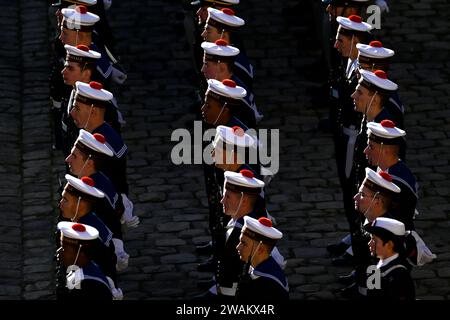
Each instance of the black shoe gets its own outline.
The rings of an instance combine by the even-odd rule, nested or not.
[[[332,259],[332,265],[337,266],[353,266],[354,262],[354,260],[353,256],[347,253],[344,253],[344,254],[338,257]]]
[[[345,242],[340,242],[336,244],[331,244],[326,247],[327,251],[333,256],[339,256],[344,254],[347,249],[348,249],[349,245],[344,243]]]
[[[216,260],[212,257],[206,261],[206,262],[198,264],[197,270],[200,272],[215,272],[216,270],[216,264],[217,266]]]
[[[200,289],[205,290],[209,290],[214,284],[215,286],[215,281],[211,279],[209,280],[201,280],[197,282],[197,287]]]
[[[211,241],[204,245],[196,246],[196,251],[198,254],[205,255],[211,255],[213,252],[213,248],[212,243]]]
[[[355,277],[355,270],[351,270],[353,271],[349,273],[349,274],[341,276],[338,277],[338,281],[343,284],[347,286],[348,286],[355,282],[356,278]]]

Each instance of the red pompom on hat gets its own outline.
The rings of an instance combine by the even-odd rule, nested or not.
[[[85,176],[86,177],[82,177],[81,180],[84,183],[92,187],[94,187],[95,184],[93,179],[89,177]]]
[[[251,179],[254,178],[254,175],[252,171],[245,169],[244,169],[240,171],[240,174],[243,176]]]
[[[78,224],[73,224],[72,227],[72,229],[78,232],[85,232],[86,230],[85,226],[81,224],[77,223]]]
[[[93,81],[92,80],[89,84],[89,85],[92,89],[99,90],[103,89],[103,85],[101,83]]]
[[[377,77],[383,79],[387,79],[387,73],[385,71],[381,70],[375,70],[374,73]]]
[[[269,219],[265,217],[262,217],[258,219],[258,222],[265,226],[270,228],[271,226],[272,228],[272,221]]]
[[[380,41],[374,40],[376,41],[371,41],[369,44],[369,46],[374,47],[380,48],[383,47],[382,43]]]
[[[81,14],[86,14],[88,11],[86,6],[83,6],[81,5],[76,7],[76,11],[80,13]]]
[[[233,133],[238,136],[240,137],[244,136],[244,131],[241,127],[237,126],[233,126],[235,127],[232,127]]]
[[[356,15],[351,15],[347,18],[351,21],[357,23],[362,23],[362,18],[360,16]]]
[[[233,10],[229,8],[222,8],[221,11],[225,14],[232,16],[236,15],[235,14]]]
[[[215,44],[221,46],[227,46],[230,44],[224,39],[219,39],[215,41]]]
[[[381,177],[389,182],[392,182],[392,176],[388,173],[384,171],[380,171],[379,174]]]
[[[234,81],[230,79],[224,79],[222,82],[222,84],[228,87],[235,88],[236,86],[236,85],[235,81]]]
[[[101,143],[104,144],[106,140],[104,136],[103,135],[98,133],[94,133],[93,135],[96,140]]]
[[[83,51],[88,52],[90,51],[88,50],[90,50],[88,46],[80,44],[81,45],[77,45],[76,48]]]
[[[380,122],[381,126],[388,128],[393,128],[395,127],[395,123],[393,121],[389,120],[383,120]]]

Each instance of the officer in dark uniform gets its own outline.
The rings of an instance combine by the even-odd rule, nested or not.
[[[65,157],[68,156],[75,140],[78,135],[78,130],[69,114],[73,103],[75,83],[79,81],[87,83],[91,81],[92,75],[95,71],[97,61],[101,56],[101,54],[84,45],[70,46],[72,45],[64,45],[67,55],[62,72],[64,84],[71,87],[72,90],[69,96],[63,96],[61,103],[61,108],[62,114],[61,118],[62,136],[63,145],[62,149]]]
[[[356,290],[362,295],[366,295],[366,272],[367,268],[371,263],[370,253],[367,246],[369,240],[368,235],[363,229],[363,225],[370,223],[375,219],[379,217],[387,217],[392,218],[391,210],[393,201],[400,192],[400,188],[396,184],[392,182],[392,177],[384,171],[376,172],[369,168],[365,168],[365,178],[354,198],[354,207],[360,216],[358,220],[360,223],[358,227],[352,234],[352,247],[355,260],[355,270],[351,278],[356,282],[350,287]]]
[[[124,211],[122,201],[120,196],[116,191],[113,185],[106,175],[101,170],[105,162],[110,161],[113,155],[112,150],[107,147],[105,143],[105,139],[102,135],[97,133],[93,135],[82,129],[71,151],[71,154],[65,159],[68,165],[71,173],[78,177],[88,176],[94,180],[96,188],[103,192],[105,196],[102,200],[97,202],[94,207],[94,211],[113,233],[112,240],[114,244],[117,261],[116,271],[122,271],[127,267],[129,255],[125,252],[124,247],[120,219]]]
[[[220,81],[227,79],[233,80],[236,85],[244,89],[246,94],[242,100],[246,108],[239,109],[239,114],[238,118],[249,128],[255,128],[257,122],[259,118],[259,113],[254,102],[254,95],[248,91],[244,83],[233,74],[233,68],[235,57],[239,54],[240,50],[237,48],[229,45],[227,41],[223,39],[220,39],[215,42],[203,42],[201,47],[205,50],[204,59],[204,63],[202,71],[206,79],[214,79]],[[240,125],[240,124],[232,124],[228,126]]]
[[[368,123],[368,137],[367,146],[364,152],[368,160],[369,164],[389,173],[392,177],[394,183],[400,187],[401,191],[397,198],[393,199],[394,204],[391,209],[392,217],[404,223],[407,230],[414,230],[414,219],[418,197],[417,194],[417,185],[416,180],[411,171],[405,163],[399,156],[401,145],[404,143],[405,131],[395,126],[395,123],[389,120],[384,120],[379,123],[372,122]]]
[[[97,189],[93,180],[88,177],[83,177],[79,179],[67,174],[65,177],[67,182],[62,193],[62,198],[60,202],[61,213],[60,218],[61,221],[69,221],[87,224],[97,229],[99,233],[96,248],[93,252],[94,256],[92,258],[99,266],[104,273],[116,282],[116,257],[114,247],[112,240],[113,235],[111,231],[93,210],[95,204],[104,197],[104,193]]]
[[[231,45],[239,48],[240,52],[235,58],[233,72],[245,85],[246,89],[252,90],[253,84],[253,67],[243,50],[243,45],[242,41],[238,41],[238,31],[245,23],[245,21],[239,17],[235,15],[233,10],[229,8],[224,8],[220,10],[212,8],[208,8],[208,17],[203,31],[201,35],[206,42],[214,42],[220,39],[224,39]]]
[[[139,223],[139,218],[133,215],[132,211],[133,207],[132,203],[128,198],[128,185],[126,175],[126,163],[127,147],[124,143],[121,137],[109,124],[105,122],[105,109],[112,106],[109,102],[114,98],[110,91],[104,90],[101,84],[96,82],[84,83],[76,82],[76,91],[74,97],[74,105],[70,113],[76,126],[80,129],[84,129],[92,134],[97,133],[102,134],[106,141],[107,146],[113,151],[114,155],[112,159],[106,162],[102,172],[110,179],[117,191],[121,196],[125,210],[122,216],[121,223],[131,227],[136,227]]]
[[[380,259],[376,267],[377,271],[381,278],[379,282],[379,288],[368,288],[367,293],[367,298],[371,300],[415,300],[415,285],[410,273],[411,269],[411,265],[406,260],[404,255],[405,251],[404,243],[405,231],[405,227],[403,223],[394,219],[380,217],[375,219],[372,223],[365,226],[364,229],[371,234],[371,240],[369,244],[370,250],[372,255]]]
[[[122,84],[126,80],[126,75],[120,68],[117,62],[108,49],[104,45],[94,31],[95,25],[99,22],[99,17],[92,13],[88,12],[86,7],[82,6],[78,6],[74,9],[62,9],[62,13],[63,19],[61,25],[60,41],[64,44],[68,44],[73,46],[84,45],[101,54],[100,58],[96,62],[96,68],[94,73],[92,73],[90,81],[96,81],[101,83],[110,91],[113,83]],[[115,100],[111,100],[114,108],[109,108],[105,115],[106,122],[109,122],[116,131],[120,132],[120,123],[123,120]]]
[[[331,115],[333,139],[335,148],[335,154],[337,171],[343,193],[344,208],[350,232],[358,227],[352,212],[353,208],[353,196],[356,190],[352,186],[354,182],[351,175],[353,167],[354,150],[359,127],[361,122],[361,114],[355,111],[353,101],[351,95],[355,90],[358,80],[356,72],[358,51],[355,46],[361,42],[365,42],[369,36],[369,31],[373,28],[370,24],[363,22],[360,16],[354,15],[350,15],[348,18],[340,16],[335,18],[339,26],[336,36],[334,47],[344,59],[347,58],[347,63],[343,65],[340,75],[336,78],[331,88]],[[326,247],[332,254],[337,255],[343,253],[350,243],[349,237],[344,238],[340,244]],[[335,264],[339,258],[333,261]]]
[[[243,170],[239,173],[227,171],[225,172],[224,193],[221,201],[224,213],[232,218],[226,227],[226,234],[225,247],[218,261],[216,276],[217,285],[216,287],[218,296],[225,301],[234,300],[238,281],[244,266],[243,262],[240,259],[236,247],[238,245],[242,227],[244,223],[243,216],[250,216],[254,218],[259,218],[266,215],[265,212],[253,212],[256,201],[264,186],[264,182],[255,178],[252,172],[248,170]]]
[[[58,250],[58,258],[59,262],[68,272],[64,275],[62,284],[63,288],[57,296],[58,300],[70,302],[76,300],[100,300],[107,301],[113,299],[111,286],[107,278],[96,263],[92,259],[92,252],[95,248],[94,244],[100,233],[94,227],[84,224],[69,222],[58,222],[58,228],[61,233],[61,246]]]
[[[236,301],[280,301],[289,299],[289,291],[288,282],[281,267],[274,259],[271,255],[271,253],[276,244],[276,241],[282,238],[282,233],[272,226],[270,219],[262,217],[257,220],[249,216],[244,216],[244,225],[242,229],[239,243],[237,249],[241,260],[247,263],[242,276],[238,284],[236,295]]]
[[[243,102],[242,98],[246,96],[246,91],[230,79],[226,79],[221,82],[217,80],[210,79],[208,82],[208,89],[205,96],[205,103],[201,109],[204,122],[214,127],[219,125],[234,126],[238,126],[245,131],[247,127],[240,119],[244,114],[244,119],[247,119],[253,115]],[[210,230],[213,240],[211,249],[213,249],[215,258],[221,254],[217,251],[223,249],[224,237],[224,227],[229,220],[223,215],[222,207],[219,202],[223,194],[220,189],[223,184],[223,170],[219,169],[212,165],[204,163],[204,169],[206,188],[208,198]],[[215,270],[216,259],[209,259],[206,264],[199,265],[199,271],[211,271]],[[206,248],[199,247],[200,252],[212,253]]]

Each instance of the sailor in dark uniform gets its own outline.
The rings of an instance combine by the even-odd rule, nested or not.
[[[84,224],[69,222],[58,222],[58,228],[61,233],[61,247],[58,251],[58,258],[59,262],[67,271],[64,277],[64,288],[63,293],[57,296],[58,300],[64,301],[83,300],[101,300],[106,301],[114,299],[112,298],[121,299],[123,296],[121,290],[116,288],[110,279],[103,273],[99,267],[92,259],[92,252],[95,248],[94,244],[99,235],[98,230],[91,226]]]
[[[67,174],[65,177],[67,182],[62,193],[62,198],[60,202],[61,215],[60,220],[65,221],[69,221],[83,223],[92,226],[98,230],[99,236],[96,242],[96,250],[93,250],[93,259],[99,266],[104,273],[116,282],[116,257],[114,248],[114,244],[112,241],[113,233],[97,215],[93,210],[94,206],[100,199],[104,198],[104,193],[95,187],[94,180],[86,176],[79,179]]]
[[[62,72],[64,84],[72,88],[70,95],[62,97],[61,106],[62,115],[61,120],[63,148],[62,148],[64,156],[68,156],[75,140],[78,135],[78,130],[69,114],[72,107],[75,90],[75,83],[78,81],[89,83],[95,70],[97,61],[101,56],[101,54],[84,45],[71,46],[66,44],[64,47],[67,53],[66,58]]]
[[[245,23],[245,21],[239,17],[235,16],[234,11],[229,8],[224,8],[220,10],[212,8],[208,8],[208,17],[202,35],[204,41],[210,42],[214,42],[220,39],[224,39],[231,45],[239,48],[240,52],[235,58],[233,72],[233,74],[239,78],[245,85],[245,89],[252,91],[254,69],[243,50],[243,45],[242,41],[237,42],[238,36],[237,32]]]
[[[373,72],[377,70],[389,71],[390,61],[395,54],[394,50],[389,49],[384,47],[380,41],[371,41],[368,45],[360,43],[356,45],[358,52],[358,74],[361,69]],[[393,119],[399,128],[404,129],[404,108],[397,91],[393,91],[385,102],[384,107],[393,117]]]
[[[220,81],[227,79],[233,80],[236,85],[245,89],[246,94],[243,98],[243,102],[246,107],[239,110],[240,114],[238,118],[246,124],[250,128],[255,128],[257,122],[261,118],[254,102],[254,97],[252,93],[245,88],[245,84],[233,74],[233,66],[235,57],[239,54],[240,50],[237,48],[229,45],[227,41],[223,39],[220,39],[214,42],[203,42],[201,45],[205,52],[204,57],[204,63],[202,71],[206,79],[214,79]]]
[[[281,267],[274,259],[271,255],[271,253],[276,244],[277,240],[282,239],[282,233],[273,227],[270,219],[262,217],[257,220],[249,216],[244,216],[244,225],[241,231],[239,244],[236,248],[239,254],[241,260],[247,263],[242,276],[238,284],[236,295],[236,301],[280,301],[289,299],[289,291],[288,282]]]
[[[64,85],[64,84],[61,72],[63,69],[66,56],[64,45],[59,38],[63,16],[60,9],[76,5],[91,6],[95,4],[96,0],[75,0],[65,1],[63,0],[52,4],[52,7],[57,8],[55,13],[56,19],[51,21],[56,23],[52,23],[56,28],[56,36],[52,43],[53,55],[51,65],[51,70],[49,79],[50,89],[50,97],[52,114],[54,125],[55,142],[54,147],[61,150],[63,141],[61,140],[62,136],[61,120],[63,108],[61,105],[63,99],[67,99],[70,94],[71,88]]]
[[[249,216],[255,218],[266,216],[266,212],[254,212],[254,206],[259,195],[265,183],[255,178],[252,172],[248,170],[242,170],[240,173],[225,171],[224,192],[221,202],[223,205],[223,210],[225,214],[230,216],[231,219],[226,227],[226,234],[225,247],[221,257],[219,258],[216,275],[217,286],[216,286],[218,297],[225,301],[230,301],[234,299],[238,281],[245,263],[240,260],[236,247],[238,245],[242,227],[244,223],[243,216]],[[282,258],[277,250],[277,258]]]
[[[65,159],[68,165],[71,173],[78,177],[88,176],[94,180],[96,188],[103,192],[105,197],[94,205],[94,210],[101,219],[113,233],[113,241],[117,258],[117,271],[123,271],[128,265],[128,261],[129,255],[125,252],[124,247],[120,220],[124,210],[120,196],[116,191],[112,183],[105,174],[101,171],[104,163],[110,160],[114,153],[106,146],[105,139],[101,134],[96,133],[93,135],[86,131],[81,129],[78,137],[71,151],[71,154]]]
[[[61,26],[60,40],[64,45],[68,44],[73,46],[82,45],[87,46],[94,51],[100,53],[100,58],[97,59],[95,71],[87,81],[96,81],[102,83],[107,90],[111,90],[112,81],[118,84],[123,84],[126,78],[126,74],[119,70],[117,62],[113,56],[103,44],[94,29],[99,20],[98,16],[92,13],[88,12],[86,7],[82,6],[78,6],[74,9],[62,9],[63,20]],[[112,125],[115,130],[120,132],[120,125],[123,120],[115,100],[111,100],[114,108],[109,108],[105,115],[105,120]]]
[[[356,190],[353,185],[354,181],[352,174],[354,163],[354,151],[362,116],[354,108],[353,100],[351,96],[355,89],[358,83],[357,72],[357,60],[358,52],[356,45],[367,40],[370,35],[371,25],[363,21],[360,16],[354,15],[347,17],[339,16],[335,18],[339,25],[336,37],[334,47],[344,59],[347,58],[346,64],[343,65],[342,74],[338,76],[331,89],[332,107],[337,106],[330,115],[335,151],[336,165],[339,179],[343,193],[343,198],[344,208],[350,232],[356,229],[358,224],[355,220],[353,212],[353,196]],[[350,238],[347,237],[342,240],[348,245],[340,245],[344,248],[350,244]],[[335,252],[331,250],[333,254],[338,254],[343,252]]]
[[[390,210],[392,206],[393,200],[400,192],[400,188],[396,184],[392,182],[392,177],[384,171],[376,172],[369,168],[365,168],[365,177],[358,191],[354,197],[354,204],[355,210],[361,215],[359,228],[352,234],[352,247],[355,260],[355,268],[354,279],[357,284],[352,286],[358,290],[360,294],[365,295],[366,279],[365,277],[367,268],[371,263],[370,253],[367,246],[369,239],[367,234],[363,229],[363,224],[372,223],[377,217],[386,217],[393,218]]]
[[[379,287],[368,288],[367,293],[367,298],[371,300],[415,300],[415,285],[410,273],[411,269],[411,265],[406,260],[404,255],[405,251],[404,243],[406,234],[404,224],[398,220],[380,217],[375,219],[372,223],[365,226],[364,229],[371,234],[371,240],[369,244],[370,250],[372,255],[380,259],[376,266],[376,270],[380,275]]]
[[[136,227],[140,219],[132,214],[133,206],[127,196],[128,192],[128,186],[126,176],[126,165],[127,147],[124,143],[120,135],[108,124],[104,121],[105,109],[111,106],[109,102],[113,99],[113,95],[108,91],[103,89],[102,85],[96,82],[84,83],[77,81],[73,107],[70,112],[76,126],[80,129],[84,129],[92,134],[97,133],[102,134],[106,140],[106,144],[113,152],[114,156],[111,160],[106,162],[102,172],[110,179],[117,191],[121,196],[125,210],[121,222],[130,227]]]
[[[394,218],[404,223],[407,230],[414,230],[414,218],[418,199],[416,179],[409,168],[399,156],[401,145],[404,143],[405,131],[395,126],[395,123],[389,120],[384,120],[379,123],[372,122],[368,123],[368,137],[367,146],[364,152],[370,165],[378,167],[378,169],[389,173],[392,177],[394,183],[400,187],[401,191],[399,195],[393,199],[394,204],[391,209],[391,213]]]

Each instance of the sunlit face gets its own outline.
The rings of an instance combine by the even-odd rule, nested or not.
[[[384,259],[388,257],[388,253],[389,241],[383,244],[383,243],[382,239],[377,236],[372,234],[371,239],[368,244],[370,252],[373,257],[378,257],[376,258]]]
[[[64,27],[62,23],[61,26],[61,30],[59,38],[63,44],[67,44],[69,45],[76,46],[78,41],[78,35],[76,30],[71,30]]]
[[[89,105],[76,101],[75,102],[71,110],[70,109],[70,114],[75,124],[78,128],[85,128],[90,117],[93,108]]]
[[[356,46],[356,42],[352,44],[352,37],[346,36],[339,33],[338,32],[335,42],[334,47],[339,53],[342,57],[347,58],[350,56],[350,53],[352,46]]]
[[[381,156],[382,145],[374,142],[368,138],[367,142],[367,146],[364,150],[364,153],[370,165],[374,166],[378,166]]]
[[[69,61],[65,61],[64,67],[62,71],[62,75],[64,83],[67,85],[73,86],[74,85],[76,81],[81,81],[82,77],[82,70],[80,64],[76,62]]]
[[[233,192],[226,189],[224,189],[224,193],[222,198],[220,202],[223,206],[223,210],[225,214],[232,217],[232,218],[236,218],[237,214],[237,210],[241,201],[241,193]]]
[[[225,111],[226,108],[220,105],[219,101],[207,95],[205,98],[205,102],[203,106],[201,108],[202,116],[205,122],[209,124],[214,125],[218,123],[218,119],[222,116]]]
[[[237,250],[241,260],[245,262],[247,262],[253,253],[252,250],[254,249],[255,245],[255,241],[250,238],[242,233],[241,234],[239,240],[240,240],[239,244],[236,247]]]
[[[373,192],[364,186],[361,186],[358,193],[356,193],[354,197],[355,209],[358,212],[366,214],[370,214],[365,212],[367,211],[367,210],[371,204],[374,194]],[[368,218],[367,215],[366,218]],[[370,218],[369,221],[371,221]]]
[[[82,174],[81,170],[83,167],[85,163],[85,159],[83,159],[83,155],[81,151],[77,148],[74,146],[71,151],[69,155],[65,160],[65,161],[68,165],[69,169],[71,173],[77,176],[81,176]]]
[[[366,112],[366,108],[368,108],[370,103],[372,102],[373,104],[372,98],[373,100],[373,95],[370,95],[371,91],[370,91],[366,88],[360,84],[358,84],[355,91],[351,96],[353,100],[354,104],[354,110],[361,113],[365,113]]]
[[[203,60],[203,65],[201,69],[201,71],[204,76],[207,80],[212,79],[216,79],[218,74],[219,63],[214,61],[207,61],[204,57]]]
[[[62,198],[61,198],[59,207],[64,218],[72,218],[74,217],[76,212],[77,198],[73,195],[64,190],[62,194]]]
[[[201,35],[201,36],[204,40],[205,41],[210,42],[214,42],[220,39],[221,39],[222,35],[216,27],[212,26],[207,23]]]

